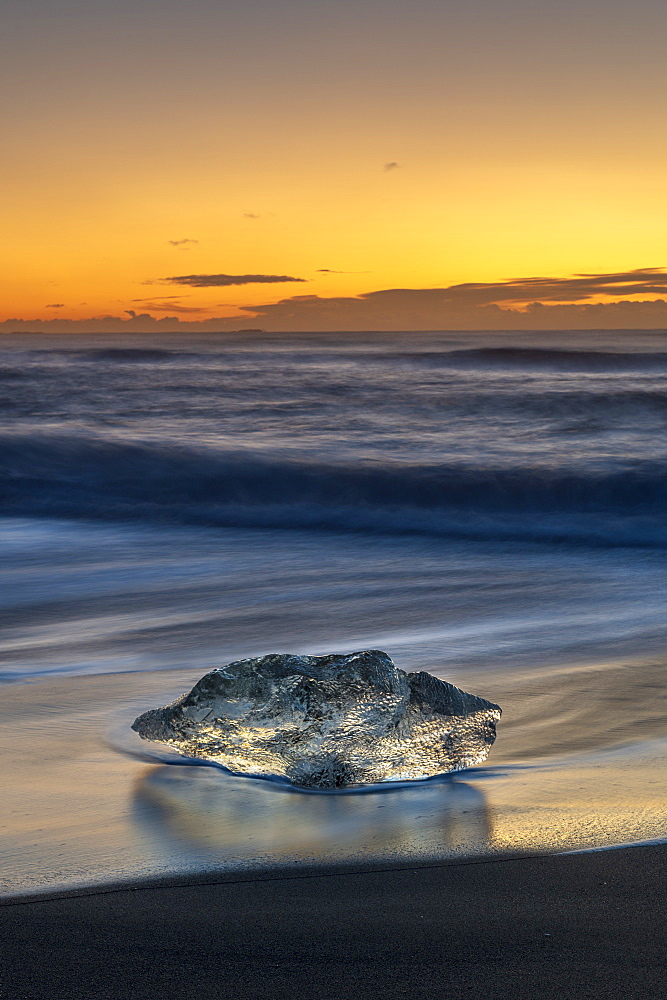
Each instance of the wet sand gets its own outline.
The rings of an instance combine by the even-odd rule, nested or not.
[[[492,996],[509,1000],[566,997],[570,1000],[642,1000],[663,995],[667,966],[664,944],[667,847],[647,846],[609,851],[522,859],[472,861],[398,870],[282,872],[247,875],[210,884],[149,886],[63,898],[8,902],[0,907],[0,936],[4,958],[0,992],[12,1000],[126,1000],[158,1000],[162,997],[305,998],[344,1000],[384,998]]]
[[[307,794],[263,781],[234,777],[217,768],[172,766],[159,760],[160,747],[140,741],[128,728],[136,713],[187,690],[197,678],[190,672],[120,674],[46,680],[4,685],[0,713],[0,735],[4,764],[0,895],[6,897],[167,878],[276,870],[295,864],[336,869],[522,855],[659,840],[667,838],[667,761],[665,697],[662,664],[605,667],[603,684],[595,668],[565,669],[556,682],[529,675],[469,677],[471,688],[502,704],[504,712],[497,741],[486,765],[435,781],[354,794]],[[463,686],[466,678],[450,678]]]

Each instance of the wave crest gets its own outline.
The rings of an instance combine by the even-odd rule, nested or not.
[[[667,544],[667,465],[639,460],[621,469],[554,469],[532,465],[508,468],[472,467],[462,464],[338,463],[258,456],[253,454],[79,437],[13,436],[0,437],[1,498],[5,513],[78,518],[133,518],[203,524],[422,533],[442,536],[546,538],[616,544]]]

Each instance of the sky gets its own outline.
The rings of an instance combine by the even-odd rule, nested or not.
[[[0,59],[3,136],[0,177],[3,206],[0,330],[226,330],[667,328],[667,198],[664,191],[667,138],[662,107],[667,89],[667,6],[663,0],[464,0],[57,0],[3,0]]]

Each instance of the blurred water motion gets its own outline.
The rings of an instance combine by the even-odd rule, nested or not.
[[[226,337],[3,336],[0,352],[0,414],[11,429],[0,434],[3,492],[0,525],[0,679],[0,732],[5,758],[3,888],[17,891],[318,858],[447,858],[503,851],[554,851],[666,837],[667,560],[667,418],[665,334],[597,332],[542,335],[432,333]],[[466,770],[449,782],[354,796],[304,796],[200,767],[164,767],[164,757],[111,738],[143,711],[187,691],[207,670],[232,660],[272,652],[342,652],[384,648],[403,671],[425,670],[503,706],[491,768]]]

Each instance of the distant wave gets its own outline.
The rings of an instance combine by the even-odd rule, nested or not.
[[[667,370],[667,353],[615,352],[588,350],[551,349],[532,347],[484,347],[480,348],[422,352],[403,352],[398,356],[427,366],[523,369],[527,368],[581,372],[625,371],[629,372]]]
[[[390,367],[407,363],[412,366],[476,369],[529,369],[591,373],[616,372],[667,371],[667,352],[618,351],[512,346],[402,350],[381,350],[381,341],[377,349],[369,350],[362,347],[352,351],[341,351],[340,346],[328,345],[323,334],[319,345],[316,339],[306,347],[295,348],[286,336],[284,343],[274,338],[269,347],[261,339],[246,343],[231,342],[219,350],[182,348],[97,346],[38,348],[12,353],[14,363],[20,357],[49,362],[59,355],[70,361],[109,364],[146,364],[197,360],[206,364],[223,365],[229,360],[270,355],[284,360],[286,354],[294,353],[295,361],[308,362],[337,361],[380,364]],[[10,362],[10,354],[4,353],[5,362]]]
[[[129,362],[148,363],[196,356],[196,352],[188,352],[160,348],[130,347],[117,348],[111,347],[94,347],[82,349],[77,348],[42,350],[31,351],[30,354],[46,360],[52,358],[54,354],[60,354],[65,356],[69,359],[76,359],[92,362],[114,362],[125,363]]]
[[[29,379],[32,375],[23,371],[18,367],[0,366],[0,382],[9,381],[23,381]]]
[[[445,464],[332,463],[171,446],[72,436],[68,438],[36,435],[0,436],[1,505],[6,514],[45,515],[78,518],[134,518],[221,525],[422,533],[442,536],[536,538],[615,545],[667,545],[667,466],[656,462],[636,462],[626,467],[558,470],[535,466],[498,468]]]
[[[29,349],[14,351],[3,351],[0,340],[0,356],[2,363],[0,374],[8,378],[12,372],[29,378],[33,376],[35,363],[50,366],[59,359],[69,362],[124,364],[146,364],[175,361],[186,359],[216,358],[222,355],[211,354],[207,355],[202,352],[153,347],[57,347]],[[27,361],[32,366],[28,370],[22,369]]]
[[[151,362],[175,359],[183,356],[183,352],[165,349],[151,348],[99,348],[82,352],[77,352],[84,360],[97,361],[138,362]]]

